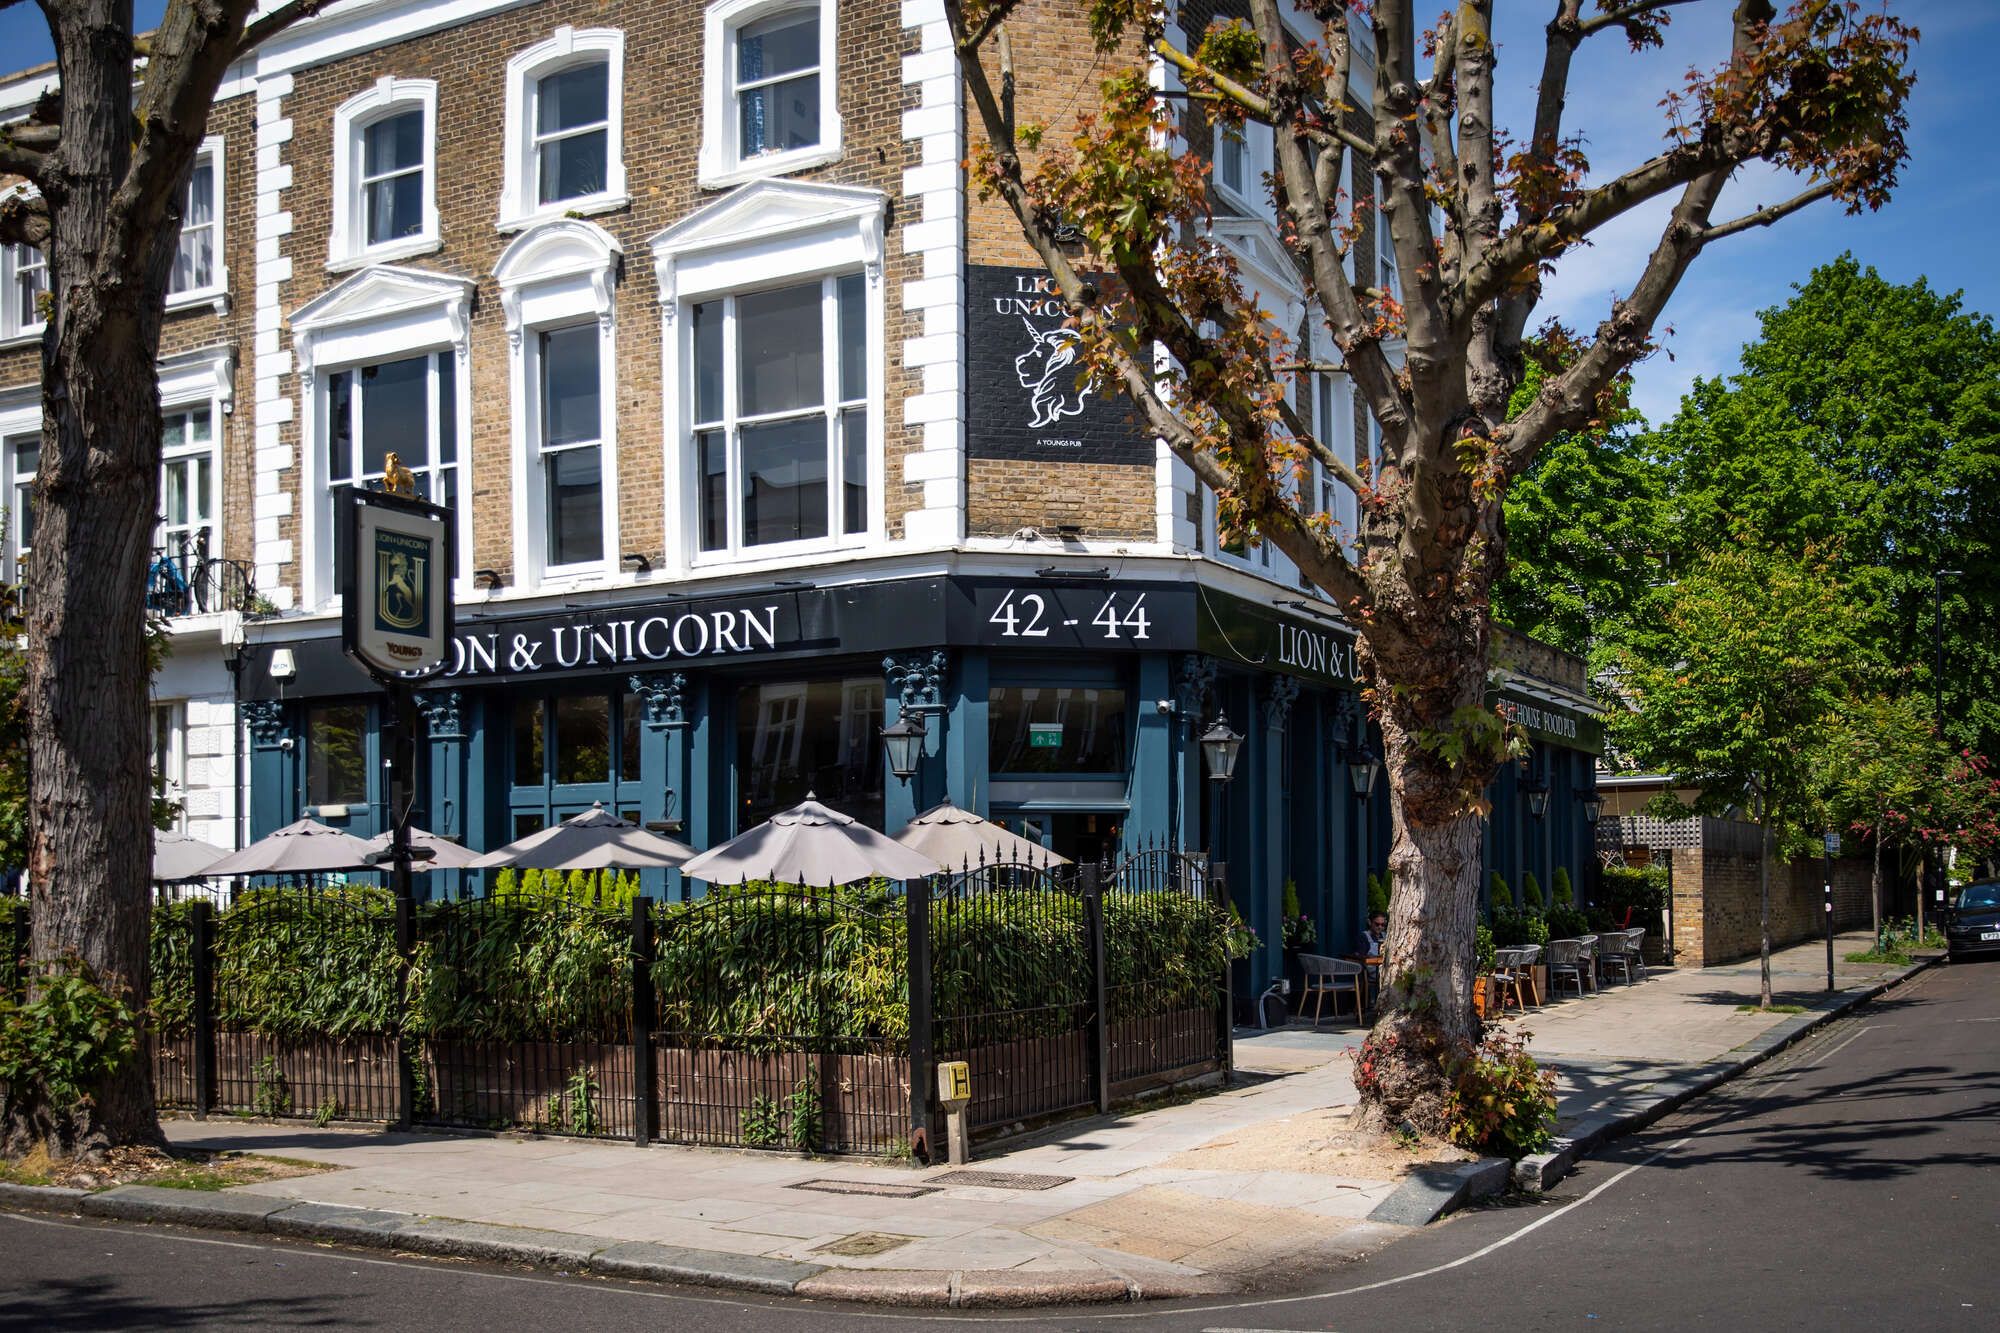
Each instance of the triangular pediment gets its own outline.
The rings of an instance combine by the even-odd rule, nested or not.
[[[289,320],[295,333],[309,332],[419,309],[434,308],[468,300],[475,286],[472,279],[411,268],[382,265],[361,270],[294,311]]]
[[[1215,217],[1210,228],[1210,236],[1234,255],[1268,300],[1281,295],[1294,300],[1302,298],[1304,291],[1294,259],[1284,247],[1275,227],[1264,219],[1235,217]]]
[[[878,218],[886,207],[887,195],[873,189],[782,180],[765,180],[747,184],[654,235],[648,243],[658,258],[751,241],[764,236]]]

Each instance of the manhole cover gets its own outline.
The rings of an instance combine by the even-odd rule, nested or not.
[[[813,1252],[846,1257],[866,1257],[882,1254],[906,1244],[915,1238],[888,1234],[863,1232],[850,1235],[816,1248]]]
[[[935,1186],[826,1179],[817,1179],[793,1184],[788,1188],[838,1194],[894,1198],[917,1198],[939,1190]]]
[[[982,1187],[1012,1190],[1035,1191],[1050,1189],[1070,1182],[1073,1178],[1065,1176],[973,1170],[950,1170],[940,1175],[927,1178],[928,1183],[941,1187],[951,1186]]]

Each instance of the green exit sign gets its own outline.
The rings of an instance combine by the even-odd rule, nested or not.
[[[1034,724],[1029,725],[1029,740],[1030,748],[1060,748],[1062,743],[1062,724]]]

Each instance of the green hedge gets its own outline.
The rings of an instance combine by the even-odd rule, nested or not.
[[[16,915],[27,911],[26,899],[12,895],[0,895],[0,997],[11,997],[20,983],[20,962],[15,953],[13,930]]]
[[[1646,868],[1606,867],[1601,872],[1598,889],[1589,913],[1593,927],[1599,929],[1621,928],[1628,908],[1632,909],[1631,925],[1644,927],[1654,939],[1664,935],[1664,914],[1670,891],[1670,879],[1667,866],[1651,866]]]

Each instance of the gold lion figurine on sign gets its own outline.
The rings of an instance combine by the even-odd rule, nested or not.
[[[411,470],[402,465],[398,453],[390,452],[385,457],[383,480],[383,489],[387,494],[416,498],[416,479]]]

